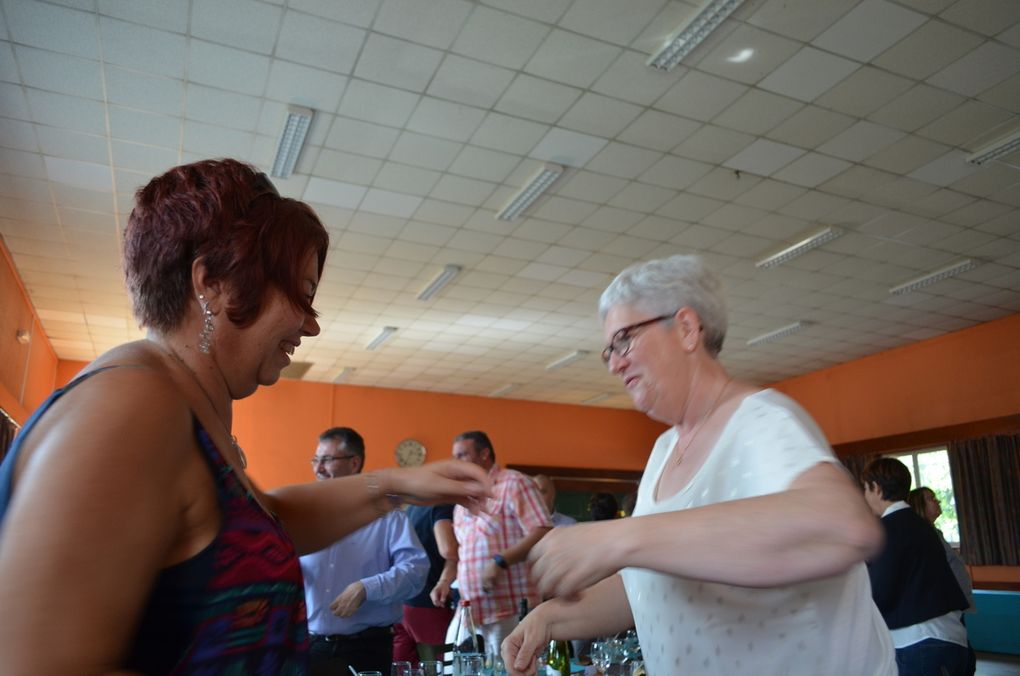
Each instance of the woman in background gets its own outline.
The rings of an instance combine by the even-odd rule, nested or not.
[[[968,602],[968,609],[963,612],[973,612],[974,607],[973,592],[973,584],[963,560],[946,540],[941,530],[935,527],[935,522],[942,513],[941,505],[933,490],[925,485],[909,492],[907,501],[917,514],[932,524],[937,532],[945,550],[947,560],[956,579]]]
[[[244,455],[231,434],[232,402],[276,381],[302,339],[319,334],[313,302],[328,247],[328,233],[308,205],[280,197],[265,175],[235,160],[205,161],[174,168],[139,190],[124,238],[125,271],[137,318],[149,331],[146,339],[113,348],[85,368],[70,384],[55,393],[31,416],[0,469],[0,605],[8,619],[0,636],[0,672],[7,676],[34,675],[207,673],[304,674],[308,645],[302,578],[297,555],[322,548],[395,507],[400,502],[471,502],[488,493],[484,475],[473,465],[451,461],[412,470],[392,470],[262,492],[246,475]]]

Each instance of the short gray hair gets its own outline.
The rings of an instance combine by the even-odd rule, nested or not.
[[[617,275],[601,296],[599,303],[599,316],[603,322],[611,307],[618,305],[638,306],[654,314],[667,314],[675,312],[686,306],[691,308],[697,313],[704,331],[704,345],[712,356],[718,355],[722,348],[727,328],[727,315],[721,280],[697,255],[675,255],[668,258],[638,263],[630,266]]]

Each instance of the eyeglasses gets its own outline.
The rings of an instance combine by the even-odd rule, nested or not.
[[[626,356],[630,351],[632,347],[632,342],[639,330],[654,323],[667,320],[674,318],[676,312],[649,319],[626,326],[618,330],[613,336],[609,343],[602,352],[601,357],[604,363],[608,365],[611,357],[614,353],[621,357]]]
[[[350,458],[359,457],[355,454],[349,454],[341,456],[326,455],[313,457],[309,460],[312,466],[316,466],[321,463],[328,464],[338,461],[352,459]]]

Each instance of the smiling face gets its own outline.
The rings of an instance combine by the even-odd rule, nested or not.
[[[238,387],[247,393],[234,392],[234,399],[249,394],[259,385],[272,385],[279,379],[281,371],[290,364],[292,355],[303,337],[319,335],[320,328],[315,318],[290,302],[283,292],[271,286],[267,291],[262,310],[258,317],[250,326],[238,330],[234,340],[228,351],[238,364],[249,364],[254,374],[254,382]],[[303,283],[309,301],[313,300],[319,279],[317,257],[309,252],[302,265]]]

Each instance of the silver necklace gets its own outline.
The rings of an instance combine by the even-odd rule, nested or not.
[[[706,414],[701,417],[695,425],[686,442],[675,460],[675,465],[679,466],[686,456],[687,450],[700,431],[703,424],[714,412],[723,395],[732,382],[732,378],[728,378],[724,385],[719,391],[713,401],[711,406]]]
[[[230,439],[233,448],[238,458],[242,469],[247,469],[247,461],[245,453],[238,443],[236,436],[232,434],[230,429],[220,415],[216,406],[213,400],[193,369],[171,348],[167,347],[166,349],[180,364],[186,370],[205,397],[212,409],[217,420],[225,431]]]

